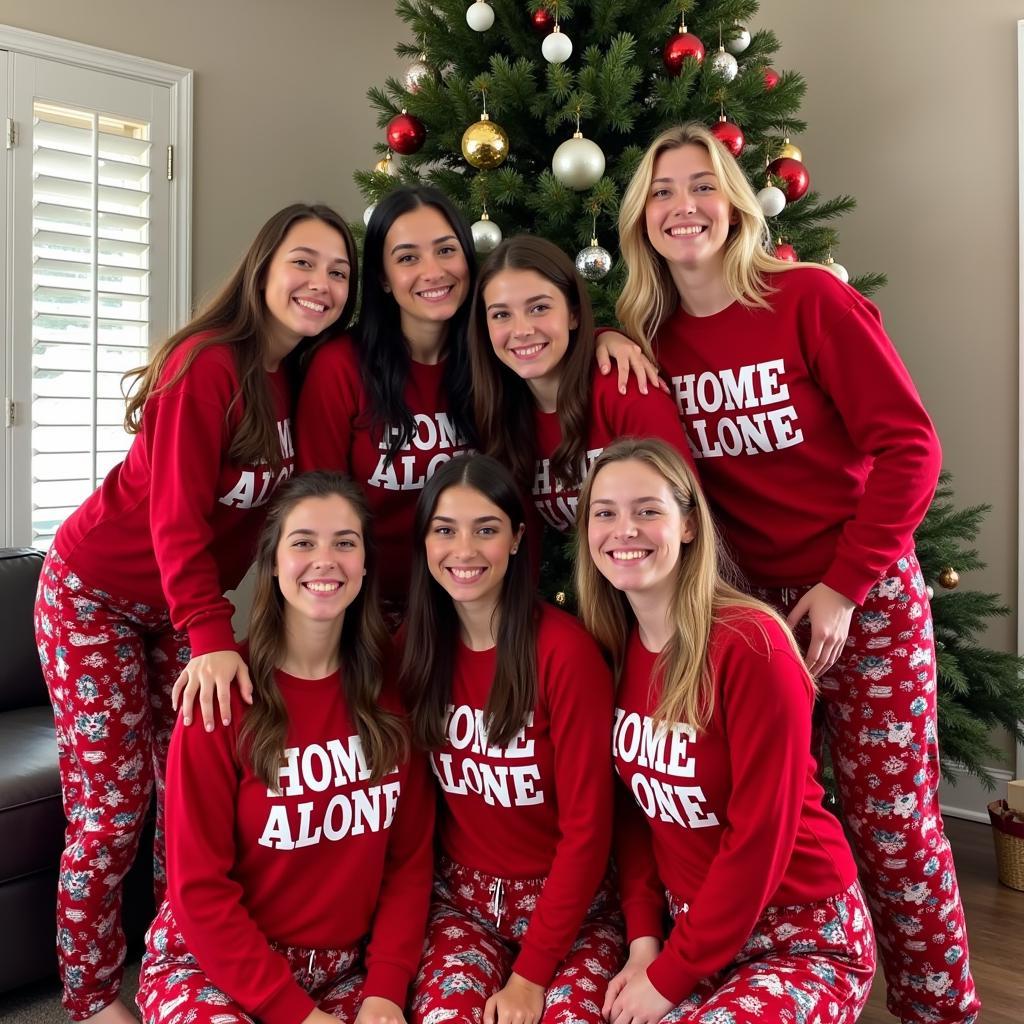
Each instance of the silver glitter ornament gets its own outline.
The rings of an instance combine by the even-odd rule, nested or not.
[[[498,246],[502,240],[503,234],[501,228],[494,222],[490,218],[485,209],[480,219],[472,224],[471,229],[475,250],[479,253],[488,253]]]
[[[605,155],[599,146],[592,141],[583,137],[582,132],[577,130],[571,139],[564,141],[556,150],[552,159],[552,171],[556,179],[562,184],[577,191],[588,189],[598,182],[604,173],[606,164]]]
[[[404,77],[404,83],[407,91],[414,94],[419,91],[424,80],[430,77],[432,73],[428,65],[422,59],[412,64],[407,70]]]
[[[612,264],[611,254],[606,249],[599,245],[596,237],[592,237],[591,244],[578,252],[575,259],[575,265],[577,270],[583,278],[589,281],[597,281],[603,279],[610,271]]]
[[[711,61],[711,65],[714,71],[718,73],[726,82],[730,82],[737,77],[738,69],[738,64],[735,57],[720,46],[718,51],[714,55]]]

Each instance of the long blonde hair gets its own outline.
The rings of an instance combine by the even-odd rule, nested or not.
[[[678,305],[679,297],[665,260],[654,249],[647,235],[645,211],[657,159],[664,153],[688,145],[700,145],[707,151],[721,190],[737,216],[725,243],[724,270],[726,286],[735,299],[746,306],[769,308],[767,297],[772,290],[764,275],[812,264],[796,264],[775,258],[765,249],[771,239],[765,217],[753,190],[738,162],[702,122],[691,121],[664,131],[655,138],[642,157],[621,201],[618,225],[620,249],[627,268],[627,278],[616,305],[616,315],[626,334],[640,344],[648,358],[654,360],[653,342],[658,330]]]
[[[741,617],[749,625],[751,616],[730,614],[737,612],[757,612],[774,620],[784,632],[797,659],[803,662],[795,641],[781,617],[767,605],[745,593],[722,575],[736,576],[730,560],[721,548],[708,503],[693,473],[675,449],[660,439],[625,438],[606,448],[593,465],[580,492],[577,514],[576,584],[582,621],[611,655],[617,677],[622,673],[628,638],[635,618],[625,594],[613,586],[601,573],[591,557],[587,538],[593,484],[604,467],[619,461],[639,461],[660,475],[667,483],[682,516],[691,518],[695,536],[681,551],[668,619],[675,625],[671,639],[659,655],[652,680],[662,679],[662,692],[654,717],[656,723],[686,722],[698,729],[706,728],[714,709],[714,681],[709,662],[709,639],[715,623],[729,625]],[[764,630],[755,618],[754,627]]]

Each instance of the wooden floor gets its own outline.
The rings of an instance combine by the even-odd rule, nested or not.
[[[966,911],[972,969],[982,1003],[981,1024],[1022,1024],[1024,1020],[1024,892],[1011,889],[998,883],[991,830],[988,825],[947,817],[945,826],[954,854],[960,888]],[[895,1024],[885,1008],[885,983],[879,968],[868,1006],[860,1018],[861,1024]]]

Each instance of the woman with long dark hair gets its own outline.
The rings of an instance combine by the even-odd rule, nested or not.
[[[594,363],[593,318],[588,290],[569,257],[549,240],[522,234],[502,242],[488,257],[481,270],[474,299],[470,336],[474,410],[481,449],[512,469],[521,488],[532,495],[538,513],[548,525],[563,532],[573,527],[578,490],[588,467],[606,445],[621,436],[660,436],[689,458],[687,442],[672,400],[658,389],[645,396],[632,386],[622,395],[613,377],[602,374]]]
[[[461,456],[442,467],[425,487],[416,511],[413,575],[401,676],[416,741],[429,752],[443,796],[439,827],[440,859],[423,959],[414,986],[413,1012],[415,1021],[456,1020],[533,1024],[565,1015],[598,1024],[604,988],[620,962],[622,939],[606,874],[610,844],[612,781],[608,747],[612,697],[610,676],[593,641],[574,618],[537,600],[523,544],[526,516],[520,493],[510,473],[489,456]]]
[[[328,1024],[333,1021],[403,1024],[408,986],[421,952],[432,870],[433,799],[424,758],[412,755],[393,679],[384,677],[386,634],[376,600],[373,550],[367,531],[369,516],[359,488],[341,475],[321,472],[297,476],[281,488],[272,505],[258,548],[247,654],[255,697],[248,708],[234,690],[232,724],[210,736],[178,723],[168,758],[168,894],[147,937],[138,1000],[145,1024],[252,1024]]]
[[[671,447],[656,439],[626,440],[607,447],[591,469],[580,496],[576,579],[583,621],[612,657],[618,678],[612,750],[619,779],[615,840],[620,888],[630,950],[628,963],[610,985],[604,1007],[606,1020],[619,1024],[684,1021],[741,1024],[795,1020],[853,1024],[867,1001],[876,962],[870,920],[841,824],[824,807],[809,742],[814,686],[786,625],[772,609],[723,580],[710,509],[691,470]],[[666,908],[674,923],[664,930]]]
[[[230,718],[229,691],[235,678],[248,695],[247,667],[236,648],[231,625],[232,607],[223,592],[236,586],[251,562],[268,499],[293,470],[291,369],[305,342],[347,322],[356,292],[356,253],[344,219],[327,207],[295,204],[268,219],[224,288],[196,318],[165,342],[148,366],[136,372],[138,384],[128,403],[125,428],[136,437],[123,462],[112,469],[98,490],[60,526],[44,564],[35,611],[36,641],[54,707],[67,830],[58,891],[58,954],[66,1009],[73,1020],[96,1018],[106,1024],[133,1019],[118,998],[125,948],[120,920],[122,881],[134,858],[155,779],[157,798],[155,866],[157,896],[163,897],[163,770],[178,688],[184,687],[183,712],[190,719],[194,690],[203,687],[202,714],[208,729],[216,718]]]

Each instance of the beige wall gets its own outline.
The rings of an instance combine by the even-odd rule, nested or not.
[[[834,255],[853,273],[880,269],[889,275],[889,285],[874,297],[939,429],[947,468],[954,473],[958,503],[992,503],[979,545],[988,570],[967,577],[967,586],[1000,592],[1015,607],[1017,590],[1018,402],[1018,204],[1016,20],[1024,16],[1020,0],[986,0],[970,9],[949,0],[762,0],[754,26],[773,29],[782,44],[776,67],[801,71],[809,86],[801,112],[810,127],[798,140],[814,186],[825,195],[847,192],[858,198],[858,209],[841,222],[841,246]],[[1016,616],[991,628],[987,642],[1001,649],[1015,649]],[[1012,743],[1001,736],[1006,768],[1013,769]]]

